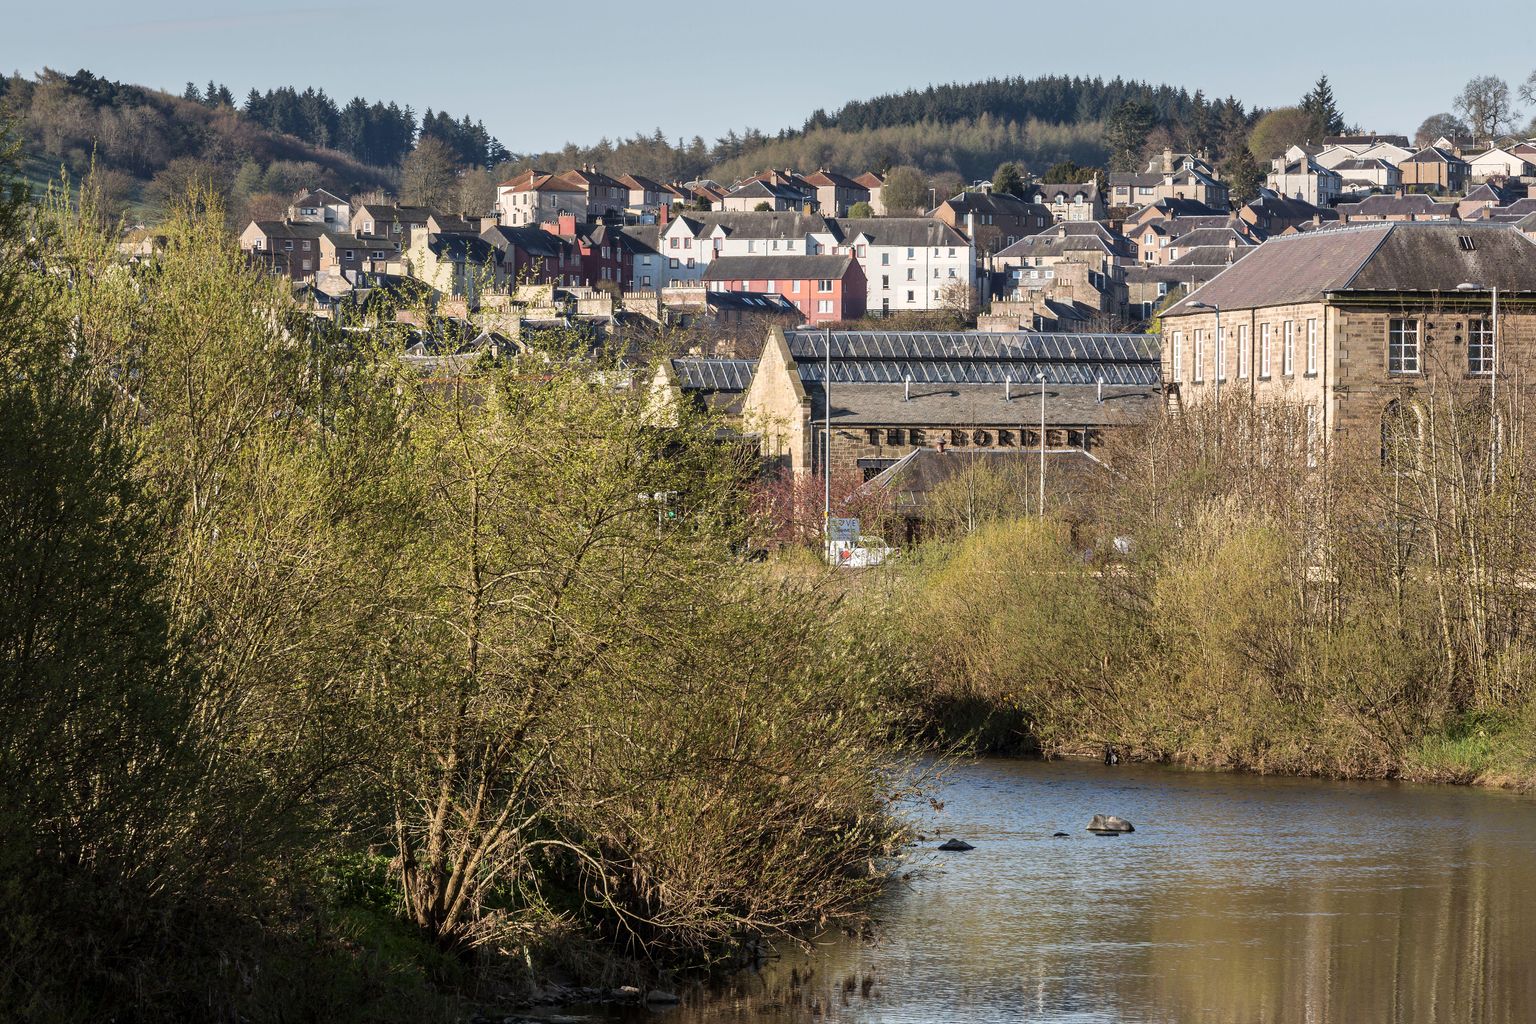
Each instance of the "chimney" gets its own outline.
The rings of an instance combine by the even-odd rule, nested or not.
[[[975,217],[974,212],[967,212],[965,219],[965,230],[969,239],[974,243],[975,239]]]
[[[657,222],[660,227],[664,228],[669,223],[671,204],[664,202],[659,205],[658,209]]]
[[[576,231],[576,222],[575,215],[571,213],[559,213],[557,221],[557,233],[563,235],[574,235]]]
[[[1171,148],[1164,148],[1162,156],[1162,164],[1163,174],[1172,173],[1173,169],[1173,154]]]

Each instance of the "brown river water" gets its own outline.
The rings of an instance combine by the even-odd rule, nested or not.
[[[684,990],[680,1007],[621,1015],[662,1024],[725,1024],[729,1022],[1160,1022],[1403,1022],[1407,1024],[1527,1024],[1536,1014],[1536,798],[1476,789],[1237,776],[1148,767],[990,759],[953,769],[937,796],[944,806],[913,813],[928,839],[912,850],[903,871],[913,873],[875,907],[872,937],[824,936],[809,953],[790,950],[714,989]],[[1135,823],[1133,834],[1101,838],[1084,831],[1094,813],[1117,814]],[[937,853],[937,840],[952,835],[975,844],[969,853]]]

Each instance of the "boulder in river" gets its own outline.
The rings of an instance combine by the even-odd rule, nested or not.
[[[938,849],[942,851],[951,851],[960,852],[969,851],[975,849],[972,845],[962,840],[951,838],[940,845]]]
[[[1135,831],[1134,826],[1128,821],[1117,816],[1111,815],[1096,814],[1087,827],[1088,831],[1099,833],[1127,833]]]

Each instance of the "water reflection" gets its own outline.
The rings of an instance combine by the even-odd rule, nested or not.
[[[971,1022],[1271,1022],[1382,1021],[1501,1024],[1536,1020],[1536,917],[1527,912],[1536,877],[1536,802],[1509,794],[1442,788],[1235,777],[1131,767],[987,760],[955,773],[928,828],[975,843],[970,854],[936,854],[931,840],[911,858],[919,873],[881,904],[875,940],[828,936],[811,955],[789,954],[713,995],[691,994],[685,1006],[652,1016],[661,1024],[721,1024],[728,1021]],[[1082,831],[1092,813],[1121,814],[1136,823],[1135,834],[1100,838]]]

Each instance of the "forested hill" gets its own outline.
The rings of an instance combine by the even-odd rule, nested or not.
[[[357,98],[340,105],[320,90],[285,87],[249,94],[240,105],[226,87],[210,82],[204,89],[189,83],[182,95],[102,79],[84,70],[69,75],[47,69],[35,77],[0,77],[0,109],[16,121],[25,140],[28,175],[36,185],[57,176],[62,166],[78,179],[94,165],[108,210],[152,219],[194,178],[211,181],[227,196],[233,217],[274,214],[299,189],[322,186],[344,195],[397,185],[402,164],[423,138],[435,139],[454,162],[484,170],[507,159],[507,151],[477,122],[429,110],[418,116],[411,107]]]
[[[806,130],[824,127],[855,131],[931,121],[950,123],[987,117],[1020,123],[1035,121],[1058,124],[1104,121],[1129,101],[1149,107],[1161,121],[1176,122],[1188,118],[1195,104],[1192,95],[1184,88],[1115,79],[1046,76],[1032,79],[1019,77],[995,78],[973,83],[951,83],[850,102],[831,115],[817,110],[806,123]]]

